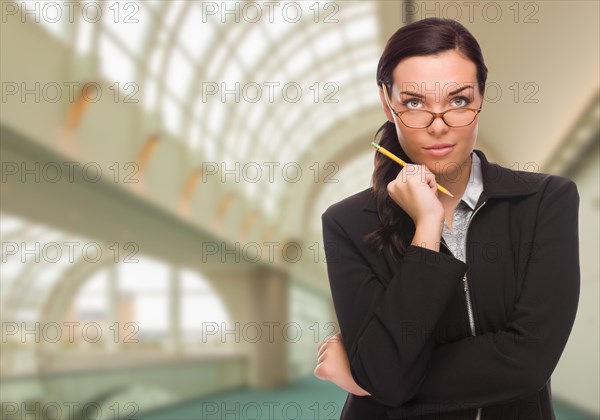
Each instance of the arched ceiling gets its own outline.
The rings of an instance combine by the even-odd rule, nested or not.
[[[101,76],[119,83],[122,90],[134,89],[126,83],[135,82],[144,108],[161,116],[162,127],[205,161],[223,162],[229,168],[240,162],[306,163],[315,149],[323,162],[341,157],[327,152],[326,142],[340,141],[352,146],[364,137],[364,131],[341,138],[327,138],[334,127],[353,121],[375,131],[380,124],[373,125],[372,111],[379,107],[375,81],[375,65],[388,37],[403,24],[430,16],[457,18],[471,30],[480,43],[489,69],[488,96],[480,119],[479,146],[500,163],[519,169],[534,161],[541,168],[569,136],[575,122],[589,107],[590,99],[598,93],[599,3],[590,1],[509,3],[492,2],[471,8],[462,3],[390,1],[284,2],[273,8],[271,17],[264,3],[242,2],[134,1],[125,3],[102,1],[104,15],[120,14],[121,19],[103,19],[97,24],[80,18],[75,25],[60,27],[46,23],[50,31],[74,47],[78,53],[94,56]],[[242,193],[267,215],[274,215],[289,195],[287,183],[262,182],[244,187]],[[333,189],[314,184],[311,201],[322,206],[361,188],[369,181],[358,177],[348,177],[343,188]],[[348,160],[335,162],[341,166],[348,165],[356,174],[368,174],[370,159],[348,153]],[[303,18],[294,21],[299,9]],[[260,10],[262,19],[253,19]],[[365,148],[366,155],[375,153]]]

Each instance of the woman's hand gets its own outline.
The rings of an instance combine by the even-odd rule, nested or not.
[[[387,185],[388,194],[413,220],[416,226],[420,223],[428,223],[432,221],[444,221],[444,210],[443,206],[438,198],[437,184],[434,174],[424,165],[408,164],[399,172],[398,176]]]
[[[340,336],[342,334],[338,333],[333,336],[326,339],[318,345],[318,364],[314,371],[314,375],[321,380],[327,380],[332,382],[348,392],[358,396],[369,396],[370,394],[359,386],[354,380],[351,374],[348,358]]]

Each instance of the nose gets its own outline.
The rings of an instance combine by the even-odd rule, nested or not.
[[[449,126],[444,122],[441,116],[435,116],[434,120],[432,122],[427,129],[427,130],[430,134],[435,135],[443,134],[449,130]]]

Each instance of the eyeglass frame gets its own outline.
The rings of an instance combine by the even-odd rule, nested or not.
[[[472,121],[465,125],[456,126],[450,125],[445,119],[443,115],[451,111],[455,111],[457,109],[450,109],[445,111],[441,113],[436,113],[426,110],[415,110],[411,109],[404,111],[398,112],[391,107],[391,102],[388,95],[387,90],[387,85],[385,82],[381,81],[387,105],[394,115],[396,115],[399,119],[406,127],[414,129],[424,129],[429,127],[434,122],[436,118],[440,117],[447,126],[451,128],[459,128],[466,127],[472,124],[475,120],[482,109],[482,104],[478,109],[472,108],[458,108],[463,109],[474,111],[475,114]],[[424,127],[412,127],[408,125],[402,120],[401,115],[411,111],[419,111],[426,112],[432,115],[432,118],[429,124]]]

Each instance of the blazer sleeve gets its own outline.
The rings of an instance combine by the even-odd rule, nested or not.
[[[389,414],[399,418],[474,408],[517,400],[531,395],[538,391],[546,384],[557,364],[566,344],[576,317],[580,288],[578,221],[579,197],[575,183],[565,178],[554,178],[564,180],[557,186],[547,187],[539,207],[533,245],[525,274],[524,285],[511,317],[504,330],[484,334],[435,347],[432,352],[426,376],[413,399],[402,406],[391,410]]]
[[[335,310],[338,320],[343,341],[349,360],[351,373],[356,383],[369,392],[374,399],[385,405],[398,406],[414,396],[425,376],[433,348],[433,336],[427,332],[433,331],[436,324],[466,272],[467,265],[454,257],[411,244],[386,288],[371,268],[358,246],[335,218],[348,219],[342,208],[332,211],[330,207],[322,216],[323,235],[329,281]]]

